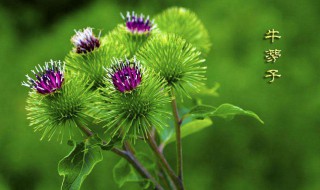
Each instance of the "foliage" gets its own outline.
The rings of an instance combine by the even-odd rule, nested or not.
[[[89,175],[95,165],[103,159],[101,150],[97,143],[101,143],[94,138],[90,138],[82,142],[74,145],[74,149],[70,153],[69,155],[64,158],[59,162],[58,169],[59,175],[64,176],[63,182],[61,188],[63,190],[75,190],[80,189],[82,183],[88,174]]]

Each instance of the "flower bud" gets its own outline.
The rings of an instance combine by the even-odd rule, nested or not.
[[[127,60],[115,59],[111,67],[106,69],[107,73],[106,87],[102,89],[103,100],[100,104],[103,115],[102,120],[106,122],[107,131],[113,136],[118,135],[127,138],[135,139],[139,136],[145,136],[153,126],[158,129],[166,126],[165,122],[169,115],[164,106],[170,102],[167,89],[163,80],[156,74],[140,66],[139,62],[135,58],[132,60]]]
[[[75,31],[76,34],[71,38],[71,42],[73,43],[74,47],[74,52],[78,53],[79,54],[84,53],[84,54],[92,51],[100,47],[100,43],[99,39],[100,37],[100,33],[98,38],[97,39],[93,33],[92,28],[88,27],[82,30]]]
[[[97,92],[93,92],[88,89],[91,87],[86,87],[82,80],[70,80],[70,75],[66,76],[61,66],[51,67],[46,62],[46,66],[39,70],[40,66],[38,68],[39,72],[37,73],[37,80],[31,80],[30,78],[28,83],[24,82],[23,85],[27,86],[28,85],[33,89],[29,94],[26,108],[28,112],[28,117],[31,126],[34,126],[35,131],[43,131],[42,139],[47,136],[49,140],[56,134],[58,134],[58,139],[62,140],[65,133],[69,133],[69,138],[71,138],[73,133],[71,128],[75,128],[77,123],[87,124],[88,119],[93,118],[93,110],[91,109],[93,100],[97,97]],[[60,61],[57,62],[51,61],[53,66],[60,65]],[[38,74],[42,72],[42,75]]]
[[[128,92],[135,89],[141,82],[142,75],[141,72],[141,68],[139,62],[134,61],[131,65],[129,60],[124,61],[120,60],[115,60],[115,62],[111,67],[108,74],[111,79],[113,84],[115,88],[121,92]]]
[[[64,65],[61,65],[61,61],[55,61],[51,60],[50,62],[46,62],[44,67],[40,67],[42,66],[35,67],[35,72],[33,69],[32,72],[36,77],[36,81],[27,75],[26,76],[28,80],[27,82],[22,82],[22,85],[26,86],[32,89],[35,89],[38,93],[43,94],[50,94],[61,88],[61,86],[64,81]]]
[[[189,95],[189,92],[198,91],[198,88],[203,85],[203,80],[205,80],[204,74],[207,67],[201,65],[205,60],[200,58],[201,52],[199,51],[189,43],[185,40],[178,36],[174,34],[161,34],[151,39],[139,50],[137,54],[137,58],[141,60],[143,66],[147,68],[152,69],[157,73],[166,81],[168,85],[174,87],[178,92],[182,92],[184,94]]]
[[[146,17],[142,14],[139,16],[133,12],[132,13],[130,16],[130,12],[127,12],[127,14],[125,18],[121,13],[122,18],[126,21],[126,26],[127,30],[133,33],[147,33],[151,31],[155,27],[154,22],[155,21],[150,21],[149,16]]]
[[[111,38],[115,40],[121,44],[125,47],[129,54],[128,58],[133,58],[133,57],[137,51],[151,36],[158,35],[159,31],[153,21],[150,21],[149,16],[145,18],[142,13],[140,16],[139,16],[133,12],[132,12],[131,16],[128,11],[126,17],[124,17],[121,13],[121,15],[126,22],[123,24],[118,25],[113,31],[109,34]]]
[[[203,55],[207,55],[210,49],[211,45],[209,37],[207,30],[204,25],[195,13],[185,8],[178,7],[174,7],[166,10],[161,13],[155,17],[156,22],[159,29],[163,32],[174,33],[180,36],[186,40],[190,43],[200,51],[201,51]]]
[[[124,46],[108,35],[103,37],[96,43],[94,42],[98,40],[92,33],[92,29],[89,27],[82,32],[78,31],[76,35],[72,37],[72,41],[75,41],[75,44],[80,44],[78,48],[76,48],[66,56],[66,68],[74,73],[77,80],[81,79],[85,79],[89,84],[93,84],[92,89],[94,90],[104,85],[105,70],[102,68],[110,65],[110,60],[114,57],[122,57],[128,54]],[[79,48],[84,51],[79,54],[77,50]],[[80,48],[81,44],[90,44],[84,46]],[[86,50],[85,47],[89,47]]]

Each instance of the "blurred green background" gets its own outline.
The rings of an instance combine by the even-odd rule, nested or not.
[[[82,0],[52,1],[31,0],[27,3],[21,0],[2,0],[0,4],[0,61],[1,71],[0,116],[1,120],[0,135],[0,190],[58,190],[63,179],[57,174],[57,162],[71,150],[69,146],[52,141],[39,141],[40,133],[34,133],[27,120],[25,108],[28,89],[21,86],[21,82],[34,66],[50,59],[63,59],[72,47],[69,41],[75,30],[90,26],[101,30],[104,35],[122,21],[119,13],[133,10],[153,16],[169,6],[181,6],[189,8],[196,13],[208,29],[212,43],[212,49],[207,59],[208,70],[207,74],[209,86],[217,82],[221,84],[218,98],[206,98],[203,102],[215,105],[227,102],[255,112],[266,122],[263,126],[253,119],[239,116],[230,122],[215,118],[213,126],[183,140],[184,154],[185,184],[188,190],[258,190],[320,190],[320,120],[318,115],[320,106],[319,65],[319,51],[320,38],[319,34],[320,2],[315,0],[297,1],[286,0],[280,1],[247,0],[242,2],[229,0],[219,1],[206,0],[189,1],[167,0],[162,1],[150,0],[133,1],[129,0],[109,1],[96,0],[91,2]],[[104,153],[104,161],[98,164],[83,185],[83,190],[96,189],[119,189],[112,178],[112,168],[117,162],[118,158],[110,153]],[[276,48],[282,50],[282,57],[273,64],[266,64],[263,58],[265,50]],[[280,31],[281,39],[272,44],[263,39],[265,32],[273,28]],[[264,77],[265,70],[278,69],[282,77],[270,85]],[[173,144],[165,150],[170,162],[174,163],[175,148]],[[140,189],[138,185],[132,183],[120,188],[131,190]]]

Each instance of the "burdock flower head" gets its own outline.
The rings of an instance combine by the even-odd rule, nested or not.
[[[210,49],[211,45],[208,32],[205,26],[197,16],[195,13],[185,8],[179,7],[174,7],[167,9],[155,17],[157,22],[157,26],[162,32],[173,33],[177,34],[183,38],[190,43],[200,51],[202,52],[202,55],[207,55]]]
[[[139,50],[137,54],[137,58],[141,60],[143,66],[152,69],[162,77],[167,83],[170,86],[182,94],[189,95],[193,91],[198,91],[203,84],[203,80],[205,80],[204,74],[207,68],[202,64],[205,60],[201,58],[201,52],[199,51],[193,46],[184,39],[175,34],[168,34],[164,33],[153,37]]]
[[[133,12],[132,13],[130,16],[130,12],[127,12],[127,14],[125,18],[121,13],[122,18],[126,21],[126,26],[127,30],[133,33],[147,33],[151,31],[155,26],[154,25],[154,21],[150,21],[149,16],[146,17],[142,14],[139,16]]]
[[[123,44],[119,43],[117,39],[109,35],[107,35],[101,38],[96,38],[92,32],[92,28],[88,27],[82,31],[76,31],[76,35],[73,36],[71,41],[74,43],[75,47],[66,57],[66,66],[68,71],[75,73],[81,78],[88,80],[89,84],[93,83],[92,90],[94,90],[104,85],[105,71],[103,67],[110,65],[110,60],[114,57],[123,57],[128,54],[126,49]]]
[[[91,52],[92,51],[95,49],[100,47],[100,43],[99,39],[100,37],[100,33],[97,39],[93,33],[92,28],[88,27],[82,30],[75,31],[76,34],[71,38],[71,41],[74,45],[74,52],[78,53],[78,54]]]
[[[113,137],[118,134],[122,139],[127,138],[134,139],[138,136],[145,136],[153,126],[158,129],[166,126],[165,122],[168,116],[168,112],[165,109],[165,105],[170,102],[170,100],[167,95],[168,93],[164,80],[150,70],[144,69],[134,57],[133,59],[124,61],[120,59],[115,59],[111,67],[106,69],[107,73],[106,87],[102,89],[102,100],[100,110],[102,110],[102,120],[107,122],[106,126],[107,128],[107,132]]]
[[[38,93],[43,94],[48,94],[52,93],[61,88],[61,86],[64,81],[64,65],[65,64],[61,65],[61,61],[55,61],[51,60],[50,62],[45,62],[45,66],[41,67],[40,65],[33,70],[32,71],[35,76],[35,80],[27,75],[26,76],[28,80],[27,82],[22,82],[22,85],[29,87],[32,89],[35,89]]]
[[[27,104],[26,108],[28,112],[28,118],[30,121],[30,125],[34,126],[35,131],[43,131],[42,139],[46,136],[51,139],[54,134],[58,133],[58,139],[62,140],[65,135],[65,132],[69,132],[69,136],[71,139],[72,133],[71,127],[82,125],[86,125],[87,121],[95,115],[92,109],[92,103],[94,99],[98,97],[96,92],[92,92],[86,81],[75,79],[71,80],[69,73],[64,73],[64,64],[62,65],[61,61],[52,61],[46,63],[44,67],[36,67],[36,71],[31,71],[37,76],[35,80],[28,76],[27,75],[28,81],[22,83],[23,85],[35,89],[29,92],[29,96],[27,100]],[[45,96],[44,94],[50,94]]]
[[[108,68],[108,75],[112,82],[115,88],[121,92],[129,92],[137,87],[141,82],[142,77],[140,63],[135,60],[131,63],[127,58],[125,61],[115,59],[113,64],[109,70]]]

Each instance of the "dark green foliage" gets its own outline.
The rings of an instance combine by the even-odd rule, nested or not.
[[[126,183],[138,182],[140,185],[142,189],[146,189],[151,186],[151,182],[141,177],[137,171],[135,170],[133,166],[129,164],[126,160],[122,158],[119,161],[114,167],[113,170],[113,178],[120,188]],[[154,160],[148,155],[142,153],[138,153],[140,154],[136,155],[138,160],[140,160],[143,165],[150,171],[155,171],[156,167],[156,165],[155,160]]]
[[[59,162],[58,169],[59,175],[63,176],[63,182],[60,190],[79,190],[84,180],[90,173],[95,165],[99,162],[103,160],[102,152],[100,148],[97,144],[102,142],[94,138],[90,138],[82,142],[74,145],[74,149],[64,158]]]

